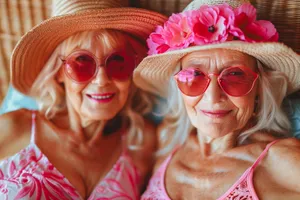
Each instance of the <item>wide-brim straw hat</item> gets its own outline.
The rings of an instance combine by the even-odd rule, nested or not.
[[[199,46],[193,46],[178,50],[171,50],[164,53],[151,55],[143,59],[143,60],[138,66],[134,73],[133,79],[136,85],[149,92],[162,97],[167,97],[170,80],[174,76],[175,70],[182,58],[192,52],[211,49],[223,49],[234,50],[242,52],[252,56],[259,60],[264,66],[270,69],[279,71],[284,73],[288,79],[288,88],[287,95],[300,89],[300,56],[290,48],[284,44],[279,42],[261,42],[253,43],[235,40],[233,41],[229,41]],[[184,11],[197,9],[202,5],[215,5],[225,3],[229,4],[234,8],[248,1],[246,0],[195,0],[189,4]]]
[[[28,94],[33,83],[47,61],[57,46],[64,40],[75,33],[84,31],[102,29],[111,29],[123,31],[136,37],[143,42],[155,28],[158,25],[163,23],[167,18],[163,15],[156,12],[138,8],[132,8],[128,7],[128,1],[124,0],[54,0],[52,8],[52,17],[44,21],[25,34],[17,44],[12,54],[10,66],[11,74],[11,80],[13,87],[24,94]]]

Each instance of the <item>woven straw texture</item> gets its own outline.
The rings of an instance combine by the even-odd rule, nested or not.
[[[13,49],[20,37],[28,31],[34,26],[49,17],[51,13],[51,0],[0,0],[0,103],[1,103],[6,93],[9,83],[9,68],[10,56]]]
[[[258,19],[262,19],[271,21],[277,29],[279,33],[279,40],[283,42],[300,54],[300,0],[252,0],[253,5],[257,8],[258,11],[257,15]]]
[[[5,95],[9,84],[9,59],[12,51],[15,45],[22,35],[34,26],[51,15],[51,0],[0,0],[0,104]],[[272,21],[280,34],[280,40],[291,47],[298,52],[300,52],[300,0],[250,0],[258,10],[258,18]],[[141,7],[160,12],[164,14],[169,15],[175,12],[180,12],[188,5],[191,0],[130,0],[130,6]]]
[[[225,2],[232,7],[235,8],[239,6],[244,3],[248,3],[251,1],[247,0],[238,0],[240,1],[232,0],[209,0],[211,1],[203,0],[196,0],[198,1],[193,1],[183,10],[185,11],[190,10],[194,10],[198,8],[202,5],[204,4],[209,5],[213,5],[225,3]]]

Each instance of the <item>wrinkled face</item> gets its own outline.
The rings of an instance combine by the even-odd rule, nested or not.
[[[66,100],[69,107],[71,106],[81,117],[93,120],[108,120],[113,118],[124,106],[128,98],[132,80],[131,81],[131,76],[127,79],[121,81],[115,79],[110,76],[111,70],[109,71],[105,69],[108,62],[119,62],[114,60],[116,58],[112,58],[107,59],[108,57],[117,51],[124,52],[125,48],[125,42],[123,43],[114,44],[113,47],[108,47],[102,43],[95,39],[92,43],[94,46],[88,49],[78,47],[75,52],[83,50],[88,54],[94,56],[94,60],[97,60],[97,71],[93,78],[82,83],[77,82],[72,79],[72,73],[70,78],[70,74],[66,73],[67,68],[63,66],[59,73],[59,80],[64,83],[66,95]],[[80,63],[80,68],[83,62],[87,67],[91,61],[91,58],[81,57],[80,53],[72,58],[75,62]],[[77,75],[73,77],[81,77],[81,74]],[[118,65],[111,64],[113,67]],[[135,56],[133,51],[131,55]],[[91,72],[83,72],[87,74]]]
[[[181,63],[182,69],[191,69],[195,68],[207,74],[215,74],[213,75],[208,75],[211,80],[207,88],[203,94],[194,96],[188,96],[182,93],[187,112],[192,123],[198,130],[198,133],[214,138],[221,137],[227,134],[244,128],[254,112],[255,97],[257,96],[257,80],[255,83],[251,91],[245,95],[237,97],[231,96],[224,92],[218,83],[218,74],[220,74],[227,69],[235,69],[240,66],[245,67],[246,70],[250,69],[256,72],[256,60],[252,57],[243,53],[236,51],[220,49],[215,49],[213,50],[209,50],[194,52],[184,57]],[[230,72],[229,75],[237,75],[236,71]]]

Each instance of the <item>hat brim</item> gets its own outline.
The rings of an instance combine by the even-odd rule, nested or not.
[[[288,77],[288,89],[287,94],[292,93],[300,88],[300,56],[292,50],[292,49],[281,43],[274,42],[262,43],[250,43],[239,41],[231,41],[222,43],[199,46],[195,46],[180,50],[171,51],[161,54],[154,55],[146,57],[138,66],[134,73],[133,79],[136,85],[140,87],[144,90],[164,98],[167,97],[170,78],[174,75],[174,70],[182,58],[186,55],[192,52],[211,49],[226,49],[239,51],[252,56],[259,60],[265,67],[282,72]]]
[[[89,11],[77,13],[54,17],[44,21],[25,34],[17,44],[12,54],[10,66],[11,73],[11,80],[13,87],[24,94],[29,94],[30,89],[34,81],[49,58],[57,46],[64,40],[70,36],[78,32],[91,30],[104,29],[113,29],[126,32],[144,40],[148,37],[150,33],[154,31],[156,26],[164,23],[167,18],[159,13],[143,9],[135,8],[110,8],[108,9]]]

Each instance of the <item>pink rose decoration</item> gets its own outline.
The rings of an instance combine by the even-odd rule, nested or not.
[[[206,6],[208,5],[203,6],[198,10],[193,12],[193,21],[194,25],[193,29],[195,36],[195,44],[198,45],[226,41],[228,36],[228,29],[232,23],[234,17],[234,13],[232,9],[226,4],[219,6]]]
[[[246,3],[235,9],[235,19],[234,23],[231,28],[230,33],[241,40],[243,40],[249,42],[275,41],[279,40],[278,39],[278,34],[274,26],[271,22],[263,20],[257,20],[256,22],[256,10],[251,4],[247,3]]]

